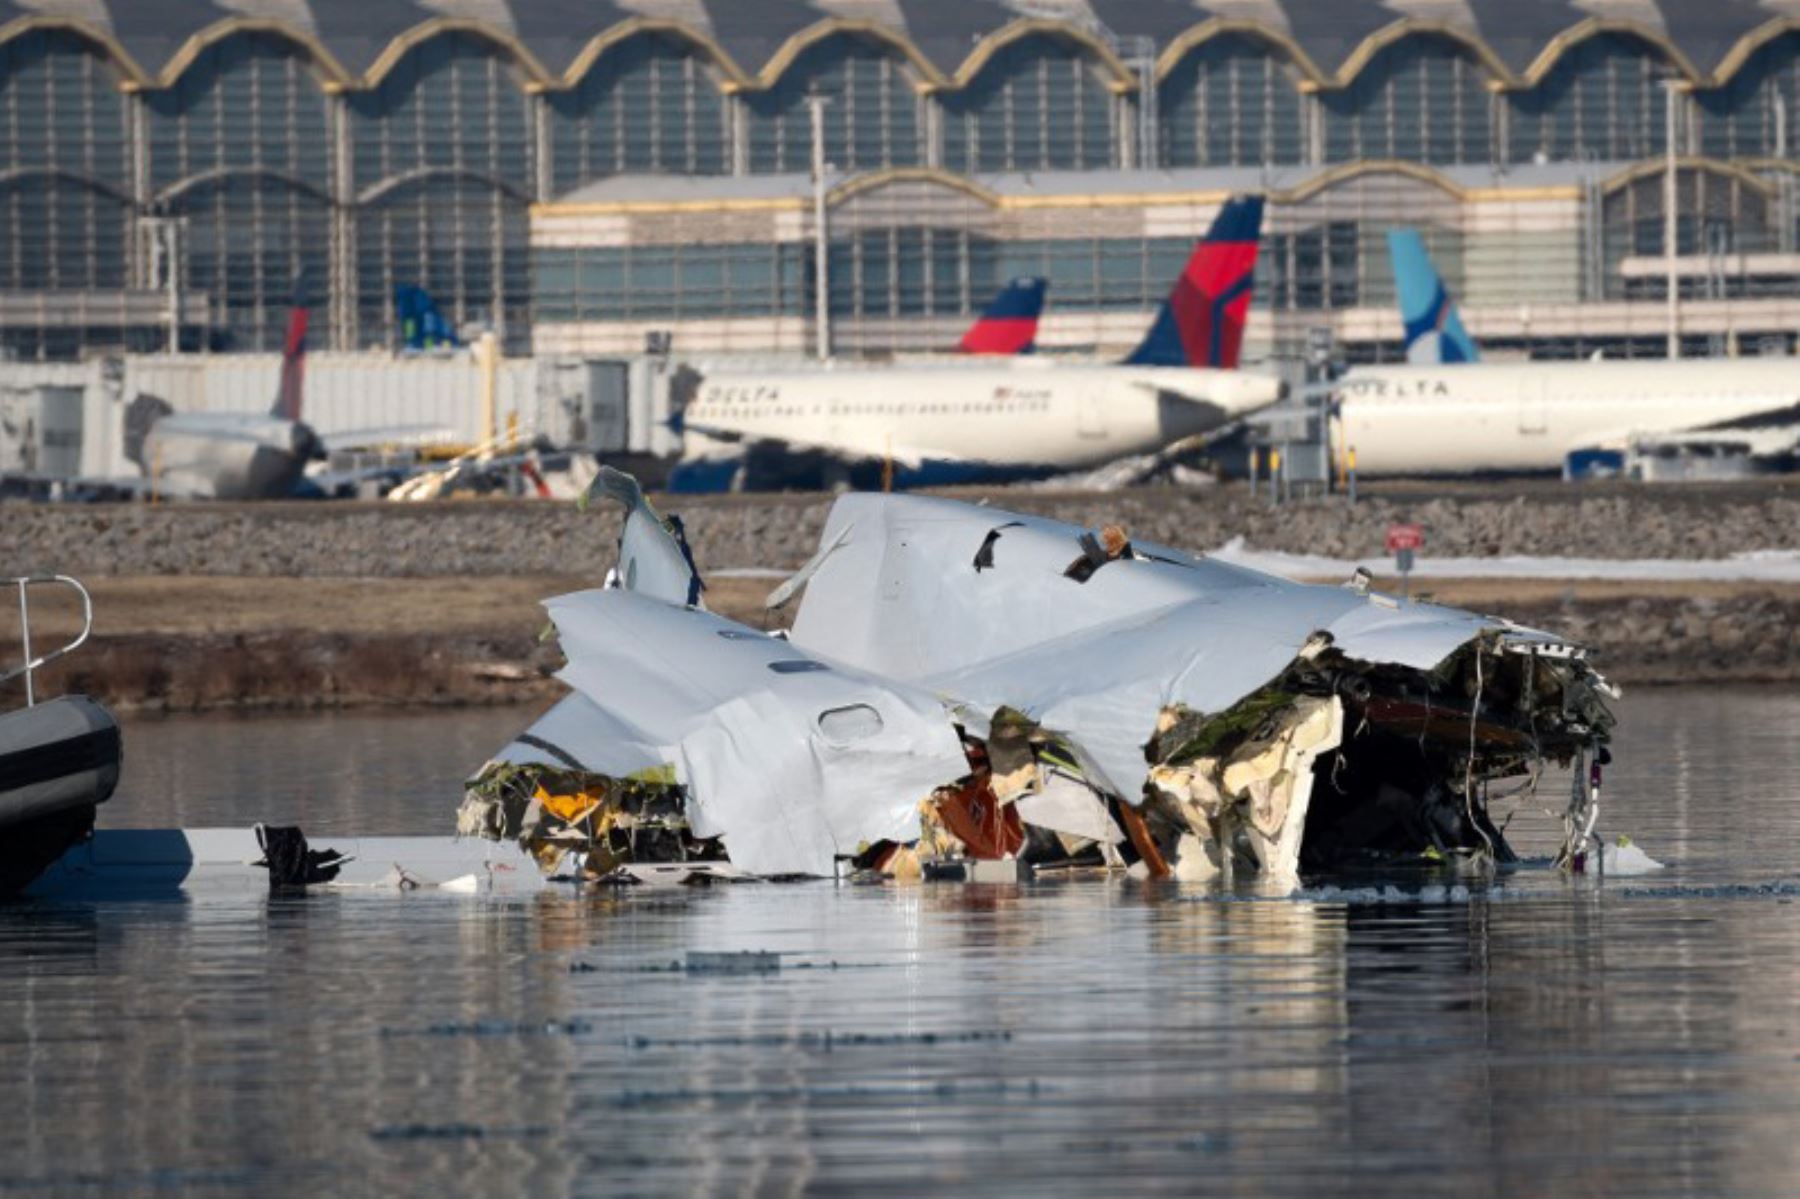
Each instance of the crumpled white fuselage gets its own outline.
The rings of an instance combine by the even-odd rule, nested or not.
[[[654,544],[668,533],[637,496],[624,538],[627,564],[655,552],[669,569],[625,571],[649,592],[617,587],[560,597],[547,602],[568,661],[560,676],[574,691],[505,750],[507,761],[544,763],[619,778],[674,767],[695,836],[721,838],[734,865],[758,874],[831,874],[836,861],[879,841],[909,842],[920,837],[920,802],[970,772],[958,726],[985,738],[994,711],[1010,706],[1065,739],[1079,758],[1088,784],[1129,804],[1140,803],[1151,771],[1143,749],[1161,713],[1175,705],[1201,713],[1223,712],[1325,642],[1355,661],[1429,671],[1482,634],[1553,651],[1557,639],[1493,618],[1336,587],[1305,585],[1148,545],[1098,566],[1084,582],[1067,575],[1085,529],[929,496],[851,494],[832,508],[790,640],[682,604],[687,589],[668,547]]]

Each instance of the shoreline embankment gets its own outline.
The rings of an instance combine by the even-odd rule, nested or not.
[[[556,647],[544,641],[541,598],[598,584],[615,553],[619,517],[609,508],[531,502],[466,501],[423,505],[347,504],[0,506],[0,573],[52,570],[82,578],[95,593],[95,629],[90,643],[43,674],[44,689],[83,691],[127,711],[199,711],[507,703],[548,699],[559,692]],[[1086,525],[1120,523],[1136,538],[1205,553],[1241,536],[1253,549],[1347,560],[1379,556],[1387,524],[1406,519],[1425,526],[1428,556],[1708,560],[1747,553],[1800,551],[1800,489],[1773,485],[1584,488],[1526,484],[1387,487],[1351,506],[1339,496],[1273,505],[1239,487],[1063,494],[1013,490],[958,495]],[[1526,578],[1414,579],[1413,593],[1557,631],[1589,646],[1603,671],[1624,684],[1800,680],[1800,585],[1777,582]],[[779,495],[659,498],[660,509],[681,515],[702,570],[712,572],[709,606],[761,628],[781,624],[760,608],[773,579],[717,574],[734,569],[792,570],[813,553],[831,496]],[[68,603],[46,594],[34,609],[34,638],[41,653],[75,625]],[[18,661],[15,618],[0,621],[0,661]]]

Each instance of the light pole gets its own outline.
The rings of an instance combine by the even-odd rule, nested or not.
[[[1681,357],[1679,276],[1677,264],[1678,236],[1677,203],[1677,117],[1678,97],[1684,87],[1679,79],[1665,79],[1665,130],[1664,239],[1667,298],[1667,357],[1672,360]]]
[[[829,275],[824,121],[825,96],[815,91],[807,95],[811,126],[811,164],[815,250],[815,339],[817,356],[822,362],[830,358]]]

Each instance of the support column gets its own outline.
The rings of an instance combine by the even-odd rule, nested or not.
[[[329,115],[332,146],[331,187],[332,202],[329,295],[330,348],[342,352],[357,348],[356,328],[357,256],[356,199],[352,126],[347,93],[335,88],[330,94]]]
[[[132,211],[126,234],[130,284],[139,287],[154,287],[152,251],[145,241],[141,224],[144,217],[148,215],[151,201],[151,171],[148,130],[147,101],[142,91],[134,86],[129,86],[123,98],[132,201]]]
[[[1490,106],[1489,117],[1491,143],[1490,154],[1490,165],[1497,169],[1510,162],[1510,110],[1504,85],[1496,81],[1489,81],[1487,85]]]
[[[1595,302],[1605,300],[1604,193],[1599,179],[1590,177],[1582,181],[1582,206],[1580,259],[1583,265],[1581,300]]]
[[[1317,85],[1308,80],[1300,83],[1302,115],[1306,141],[1304,161],[1308,165],[1318,167],[1325,162],[1325,141],[1323,119],[1323,108],[1319,98]]]
[[[1136,142],[1136,121],[1131,99],[1125,92],[1113,92],[1114,137],[1118,150],[1116,158],[1119,168],[1129,170],[1138,166],[1138,150]]]
[[[734,91],[727,96],[729,126],[731,174],[739,176],[750,174],[750,164],[747,107],[740,92]]]
[[[1157,57],[1153,38],[1134,39],[1135,50],[1133,64],[1138,72],[1138,86],[1131,112],[1135,119],[1132,136],[1137,149],[1137,166],[1153,170],[1162,167],[1160,137],[1161,120],[1159,82],[1157,76]]]
[[[934,90],[923,93],[920,98],[922,110],[925,144],[923,148],[923,160],[927,167],[941,169],[943,165],[943,108],[939,93]]]
[[[555,189],[553,122],[555,118],[547,90],[534,86],[531,107],[534,117],[535,147],[535,182],[534,199],[540,203],[547,202],[553,197]]]
[[[1795,248],[1795,220],[1800,217],[1800,211],[1795,202],[1795,175],[1783,171],[1775,176],[1776,187],[1777,227],[1777,249],[1783,253],[1792,253]]]

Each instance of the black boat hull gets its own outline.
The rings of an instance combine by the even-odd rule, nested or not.
[[[0,715],[0,897],[15,894],[92,830],[97,806],[111,796],[119,779],[122,757],[119,728],[107,710],[85,697],[73,696],[47,701],[34,707]]]

